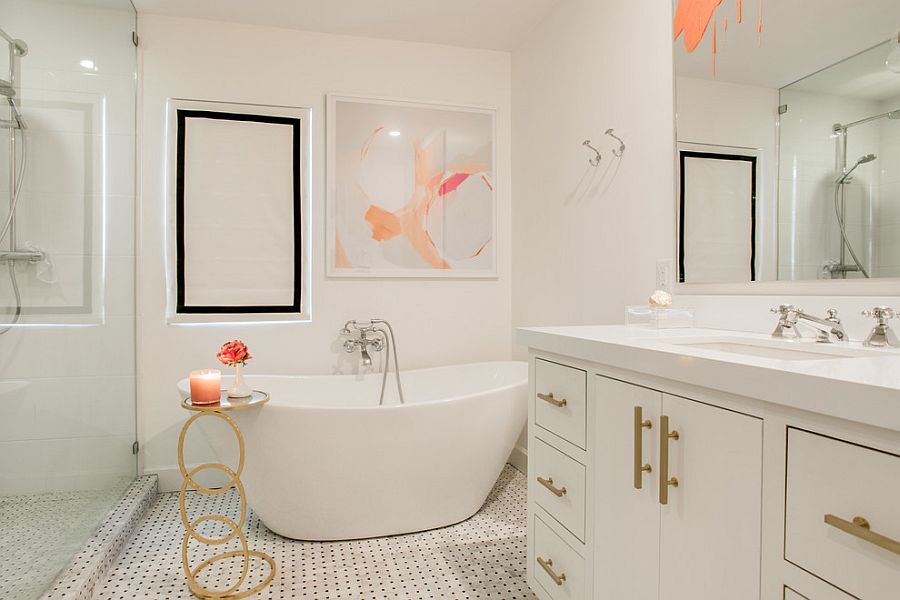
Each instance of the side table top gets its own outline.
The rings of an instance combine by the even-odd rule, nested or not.
[[[237,410],[261,406],[269,401],[270,396],[267,392],[256,390],[252,390],[251,396],[240,398],[229,398],[227,394],[227,390],[220,390],[220,401],[212,404],[194,405],[191,401],[190,396],[181,402],[182,408],[193,411],[216,411],[221,412]]]

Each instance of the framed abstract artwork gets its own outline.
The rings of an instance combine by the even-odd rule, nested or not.
[[[333,277],[430,277],[497,278],[497,226],[495,110],[485,108],[333,94],[328,96],[327,129],[328,216],[327,233],[327,273]]]

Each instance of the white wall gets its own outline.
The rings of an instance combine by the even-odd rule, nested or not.
[[[191,369],[215,366],[214,354],[222,342],[237,337],[247,342],[255,357],[248,373],[327,373],[337,368],[341,356],[335,344],[339,328],[350,318],[384,317],[391,321],[396,331],[402,368],[509,358],[511,353],[510,134],[510,56],[506,53],[329,35],[141,14],[139,21],[142,92],[142,154],[138,358],[139,396],[139,435],[143,445],[143,471],[162,473],[164,487],[171,488],[178,480],[175,469],[177,435],[187,415],[180,407],[174,383]],[[313,111],[312,323],[279,325],[168,326],[165,322],[165,288],[163,230],[165,151],[165,104],[168,97],[308,107]],[[342,92],[493,106],[498,109],[499,280],[337,280],[324,278],[325,228],[325,148],[324,127],[325,93]],[[209,458],[209,446],[195,435],[188,451],[194,461]]]
[[[760,187],[757,192],[757,280],[773,280],[777,278],[778,242],[776,234],[778,213],[777,192],[778,169],[777,134],[777,110],[779,97],[777,89],[685,77],[676,77],[677,142],[747,148],[758,150]]]
[[[21,108],[27,127],[28,166],[17,212],[18,248],[30,241],[48,253],[56,268],[52,274],[33,264],[20,264],[16,267],[24,311],[20,326],[0,337],[0,495],[101,488],[124,485],[135,473],[134,442],[134,178],[135,51],[131,41],[135,14],[126,2],[119,11],[54,2],[1,0],[4,30],[27,43],[30,51],[21,60]],[[8,322],[15,301],[5,262],[0,267],[0,323]],[[8,129],[0,137],[0,164],[8,165]],[[8,178],[4,173],[0,205],[8,206]],[[79,61],[91,59],[97,69],[85,69]],[[1,77],[6,78],[8,65],[4,57]]]
[[[514,326],[623,323],[625,305],[644,303],[655,287],[655,262],[660,259],[674,259],[674,161],[671,5],[665,0],[641,3],[606,0],[570,0],[559,4],[532,36],[513,53],[513,174],[515,197],[513,208],[514,262],[513,269],[513,320]],[[616,145],[603,133],[612,127],[628,146],[622,161],[617,165],[610,151]],[[602,164],[596,171],[588,165],[589,152],[581,144],[588,137],[604,151]],[[612,165],[605,182],[599,180],[606,168]]]

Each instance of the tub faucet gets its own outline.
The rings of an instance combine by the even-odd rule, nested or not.
[[[370,348],[377,352],[386,351],[379,404],[383,405],[392,347],[393,345],[393,358],[396,382],[400,403],[405,404],[400,378],[399,362],[396,349],[396,342],[391,325],[385,319],[373,319],[359,323],[355,320],[347,321],[339,333],[350,338],[345,340],[343,348],[346,352],[351,354],[356,351],[360,351],[362,366],[367,367],[372,366],[372,360],[368,350]]]
[[[372,322],[364,323],[358,323],[355,319],[347,322],[341,331],[341,335],[352,336],[344,341],[344,351],[351,354],[359,350],[361,357],[361,364],[365,367],[370,367],[373,361],[369,352],[370,347],[377,352],[384,350],[384,340],[379,331]]]

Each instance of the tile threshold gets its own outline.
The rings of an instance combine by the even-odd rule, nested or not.
[[[39,600],[89,600],[93,597],[95,587],[103,579],[121,551],[129,540],[147,511],[153,506],[159,496],[158,480],[156,475],[141,476],[133,481],[122,497],[104,519],[96,531]]]

